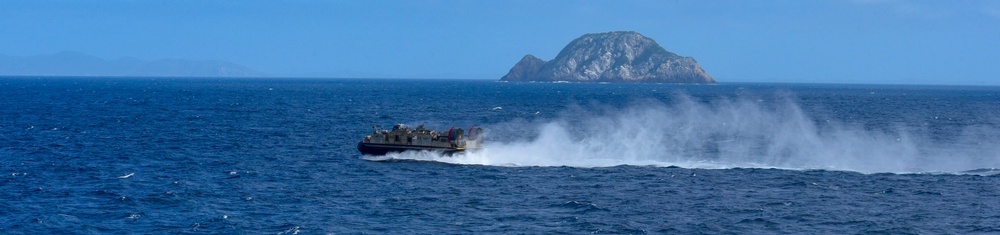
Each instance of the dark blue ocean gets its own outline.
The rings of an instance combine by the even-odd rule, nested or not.
[[[469,234],[495,233],[532,234],[846,234],[869,233],[908,234],[1000,234],[1000,87],[726,83],[717,85],[508,83],[470,80],[95,78],[0,77],[0,234],[206,233],[293,234]],[[376,125],[388,128],[397,123],[440,129],[477,126],[487,129],[485,150],[447,157],[429,153],[407,153],[378,157],[360,155],[355,146]]]

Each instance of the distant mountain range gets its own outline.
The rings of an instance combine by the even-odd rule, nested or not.
[[[225,61],[209,60],[164,59],[152,61],[148,61],[127,57],[113,60],[109,60],[73,51],[64,51],[49,55],[23,56],[12,56],[0,55],[0,75],[54,76],[153,76],[176,77],[256,77],[265,76],[265,74],[246,67]]]

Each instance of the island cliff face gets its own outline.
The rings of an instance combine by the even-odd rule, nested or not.
[[[534,81],[551,82],[556,81],[589,82],[636,83],[715,83],[715,80],[702,69],[693,58],[680,56],[665,50],[653,40],[638,33],[620,31],[607,33],[587,34],[572,41],[552,60],[547,62],[529,54],[523,57],[500,81]]]

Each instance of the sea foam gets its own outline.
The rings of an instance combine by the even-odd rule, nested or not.
[[[576,106],[562,112],[559,118],[487,125],[489,142],[483,149],[452,156],[444,156],[427,153],[406,153],[389,156],[395,159],[429,160],[451,163],[508,166],[553,166],[602,167],[624,165],[677,166],[688,168],[773,168],[841,170],[869,173],[884,172],[906,173],[921,172],[955,172],[976,169],[1000,167],[1000,125],[969,126],[960,134],[944,141],[927,139],[926,134],[910,130],[888,128],[880,130],[867,129],[859,125],[814,118],[805,113],[792,97],[771,101],[737,98],[722,98],[704,103],[685,95],[677,95],[670,104],[655,100],[643,100],[621,108],[599,105],[595,107]]]

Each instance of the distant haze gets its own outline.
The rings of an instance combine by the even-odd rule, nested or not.
[[[783,82],[1000,85],[1000,12],[1000,2],[981,0],[959,1],[844,0],[798,1],[560,1],[241,1],[49,1],[5,0],[0,12],[0,50],[6,70],[39,73],[84,72],[94,74],[126,74],[138,64],[158,69],[142,72],[193,76],[211,71],[234,74],[292,77],[350,77],[499,79],[526,54],[554,59],[563,46],[583,34],[616,31],[636,31],[655,40],[668,51],[692,57],[719,82]],[[94,66],[34,67],[41,70],[10,70],[13,64],[27,65],[32,58],[57,54],[68,50],[106,61]]]
[[[198,61],[179,59],[164,59],[153,61],[145,61],[129,57],[112,60],[108,60],[71,51],[65,51],[50,55],[27,56],[21,57],[0,55],[0,75],[56,76],[156,76],[179,77],[258,77],[266,75],[251,69],[225,61]]]

